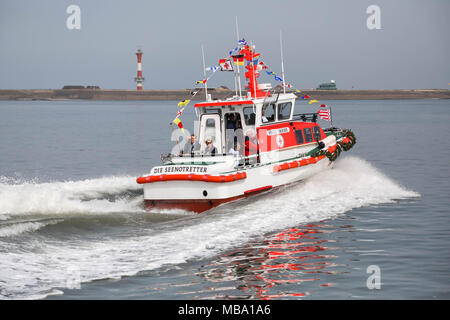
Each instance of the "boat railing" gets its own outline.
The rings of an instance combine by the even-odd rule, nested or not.
[[[211,161],[218,160],[222,157],[234,158],[236,162],[237,166],[242,166],[258,164],[259,162],[259,154],[255,154],[244,156],[246,155],[235,155],[228,153],[217,153],[213,156],[207,154],[203,154],[199,152],[195,152],[190,154],[180,154],[176,155],[172,154],[162,154],[161,159],[164,164],[170,164],[174,163],[173,160],[177,159],[175,162],[177,162],[181,160],[185,160],[189,162],[204,162],[206,163]]]
[[[292,118],[292,120],[300,120],[304,122],[312,122],[316,123],[318,118],[318,113],[304,113],[300,114],[294,114]]]

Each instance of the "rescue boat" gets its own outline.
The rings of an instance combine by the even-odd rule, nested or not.
[[[145,207],[150,210],[171,209],[181,209],[198,213],[235,200],[252,196],[282,186],[304,180],[322,171],[330,168],[342,151],[348,151],[355,144],[356,139],[352,131],[333,127],[325,129],[319,126],[320,113],[294,113],[298,90],[289,92],[283,78],[283,89],[272,89],[271,83],[258,84],[257,79],[265,66],[255,61],[255,57],[259,56],[253,47],[240,40],[237,54],[227,61],[234,64],[234,75],[239,77],[239,65],[245,64],[245,77],[248,83],[246,96],[236,86],[236,96],[221,100],[213,100],[208,93],[205,79],[205,100],[194,105],[197,121],[195,133],[200,148],[191,148],[191,152],[178,152],[162,155],[162,164],[152,168],[148,175],[137,178],[137,183],[143,185]],[[214,154],[207,154],[206,140],[210,140],[215,148]],[[187,136],[179,147],[181,151],[190,140]]]

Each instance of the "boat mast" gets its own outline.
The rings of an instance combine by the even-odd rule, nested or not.
[[[237,65],[237,76],[239,92],[239,98],[242,98],[241,83],[240,75],[239,60],[236,65]],[[235,16],[236,30],[236,32],[238,44],[239,46],[239,42],[240,38],[239,35],[238,20],[237,16]]]
[[[205,100],[208,101],[207,86],[206,70],[205,61],[204,48],[202,43],[201,47],[202,51],[203,67],[204,80],[205,96]]]
[[[282,32],[280,29],[280,43],[281,61],[282,76],[283,84],[282,82],[283,89],[283,93],[286,93],[285,80],[284,64],[283,57],[283,53],[282,36]]]
[[[251,47],[251,57],[252,61],[250,65],[252,66],[253,72],[253,90],[255,94],[255,99],[257,98],[256,95],[256,69],[254,65],[254,58],[253,54],[255,51],[255,44],[254,46],[252,42]]]
[[[236,96],[238,96],[238,91],[237,76],[237,68],[235,67],[233,71],[234,73],[234,78],[235,88]],[[237,27],[237,16],[235,16],[236,24]],[[232,55],[234,51],[231,53],[231,57],[232,59]]]

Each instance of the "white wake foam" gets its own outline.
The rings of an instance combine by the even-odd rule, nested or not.
[[[15,215],[34,214],[53,214],[76,213],[100,213],[138,211],[142,210],[139,205],[143,202],[139,199],[132,201],[128,199],[115,199],[111,202],[106,196],[113,195],[122,193],[128,191],[139,190],[142,188],[135,182],[136,177],[126,176],[121,177],[109,177],[94,179],[90,179],[79,181],[72,181],[41,183],[37,183],[33,181],[23,182],[19,183],[6,178],[0,179],[0,220],[5,220],[5,216],[7,217]]]
[[[36,231],[48,225],[55,224],[60,220],[53,220],[51,221],[41,221],[17,222],[9,224],[4,224],[0,225],[0,238],[16,236],[25,233]]]
[[[68,270],[76,270],[82,282],[105,278],[116,278],[126,275],[133,275],[140,271],[154,269],[169,264],[180,264],[192,259],[206,258],[237,245],[241,245],[256,236],[305,223],[332,218],[358,207],[392,202],[396,199],[402,199],[421,196],[415,192],[407,190],[387,177],[365,161],[354,157],[339,160],[334,169],[323,172],[304,182],[257,198],[242,201],[216,208],[214,214],[206,214],[198,218],[183,220],[183,224],[174,223],[172,227],[155,234],[154,230],[141,230],[140,234],[132,237],[108,240],[67,242],[59,244],[52,242],[39,244],[39,250],[19,253],[11,251],[3,252],[0,264],[0,283],[5,282],[4,290],[0,294],[7,298],[38,298],[57,287],[63,287],[67,284]]]

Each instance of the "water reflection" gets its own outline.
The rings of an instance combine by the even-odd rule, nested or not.
[[[198,273],[199,277],[206,281],[215,283],[214,287],[223,284],[229,289],[230,282],[234,284],[235,290],[227,290],[207,298],[238,299],[261,299],[265,300],[277,298],[290,298],[297,299],[311,294],[319,288],[333,287],[334,283],[329,281],[334,275],[347,273],[346,267],[336,263],[337,255],[336,241],[332,234],[342,228],[348,230],[353,228],[349,225],[338,227],[320,222],[316,224],[310,224],[295,228],[290,228],[278,233],[266,236],[263,240],[256,241],[219,257],[211,263],[202,267]]]

